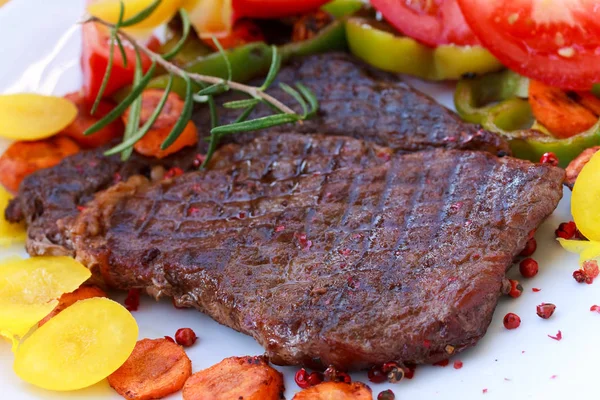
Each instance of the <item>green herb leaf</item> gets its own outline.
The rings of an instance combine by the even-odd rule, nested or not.
[[[142,77],[137,85],[134,85],[131,91],[123,101],[114,108],[100,120],[90,127],[84,132],[85,136],[95,133],[106,126],[113,121],[120,117],[127,108],[132,104],[134,100],[138,98],[149,82],[152,78],[157,65],[154,61],[146,74]]]
[[[195,94],[198,96],[204,96],[215,95],[223,93],[227,91],[228,90],[228,86],[223,82],[221,83],[217,83],[209,86],[202,89],[198,92]]]
[[[178,54],[185,44],[188,36],[190,32],[190,21],[189,16],[186,10],[182,8],[179,11],[183,26],[183,32],[181,37],[178,43],[167,53],[162,55],[162,59],[169,60]]]
[[[277,114],[251,120],[230,124],[217,127],[211,130],[211,133],[221,135],[245,132],[263,129],[300,120],[300,116],[293,114]]]
[[[280,81],[279,86],[284,92],[285,92],[292,96],[301,106],[303,110],[303,118],[307,118],[306,117],[309,111],[308,110],[308,106],[306,102],[302,96],[297,90],[286,84]]]
[[[175,125],[161,146],[161,150],[165,150],[178,138],[185,128],[188,122],[190,121],[192,113],[194,101],[193,102],[192,84],[191,79],[186,74],[183,79],[185,80],[186,86],[185,102],[184,103],[183,111]]]
[[[223,107],[226,108],[231,109],[235,109],[244,108],[258,104],[261,101],[258,99],[246,99],[242,100],[232,101],[224,103],[223,102]]]
[[[124,133],[124,140],[128,140],[139,128],[139,124],[141,115],[142,103],[142,94],[133,101],[129,110],[129,114]],[[133,85],[139,85],[141,80],[143,77],[143,71],[141,55],[138,49],[135,49],[136,59],[136,63],[134,73]],[[121,160],[126,161],[130,156],[133,149],[130,147],[123,150],[121,154]]]
[[[116,35],[116,41],[118,45],[121,55],[123,62],[123,67],[127,68],[128,64],[128,61],[126,52],[123,44],[119,36],[120,35]]]
[[[310,112],[305,116],[308,118],[313,117],[317,112],[319,108],[319,103],[317,98],[314,93],[310,89],[300,82],[296,82],[296,86],[300,92],[306,99],[310,105]]]
[[[262,86],[260,88],[261,91],[268,89],[275,79],[281,67],[282,57],[281,57],[277,47],[274,45],[271,46],[272,52],[272,60],[269,71]]]
[[[118,145],[107,151],[104,154],[108,156],[121,152],[133,146],[138,141],[144,137],[149,130],[150,130],[162,111],[167,101],[172,88],[174,78],[173,75],[169,75],[169,79],[165,88],[162,96],[155,110],[145,124],[135,133]]]
[[[223,58],[227,68],[228,76],[227,81],[231,81],[233,73],[232,72],[232,67],[229,59],[227,54],[218,40],[214,35],[212,38],[213,42],[217,48],[219,52]]]
[[[128,27],[136,24],[146,19],[158,8],[162,1],[163,0],[156,0],[147,7],[128,19],[123,21],[121,25],[123,27]]]

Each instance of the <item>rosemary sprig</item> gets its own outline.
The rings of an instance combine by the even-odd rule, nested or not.
[[[273,45],[271,66],[263,84],[259,87],[252,86],[233,81],[232,65],[218,40],[213,38],[215,45],[225,61],[227,70],[227,79],[188,72],[169,61],[181,50],[191,30],[189,16],[184,9],[179,10],[183,26],[183,33],[179,42],[167,54],[158,54],[138,42],[122,28],[134,25],[149,17],[159,6],[162,0],[155,0],[148,7],[125,20],[125,5],[121,0],[119,18],[114,24],[93,16],[88,18],[84,23],[96,23],[109,27],[110,37],[109,63],[94,107],[94,111],[102,96],[111,76],[115,47],[119,48],[125,65],[127,60],[123,42],[127,41],[133,48],[136,54],[135,77],[132,89],[128,96],[110,112],[86,131],[86,135],[95,133],[116,119],[129,108],[129,117],[122,143],[104,153],[110,155],[120,153],[124,160],[129,157],[136,142],[144,137],[159,116],[166,103],[172,89],[174,76],[182,78],[186,85],[183,111],[172,130],[162,144],[160,148],[165,149],[175,142],[191,119],[194,103],[208,103],[211,119],[211,133],[208,139],[209,147],[202,168],[207,166],[221,139],[227,135],[263,129],[283,124],[300,122],[315,115],[319,106],[316,98],[310,89],[300,83],[295,83],[295,87],[282,83],[278,84],[281,89],[295,99],[303,110],[302,114],[298,114],[290,107],[266,92],[275,80],[281,66],[281,57],[277,48]],[[140,127],[140,118],[142,105],[141,95],[152,77],[157,66],[162,67],[169,75],[169,80],[161,99],[148,120]],[[223,103],[223,107],[243,110],[234,123],[219,126],[215,97],[231,90],[246,94],[250,98]],[[273,110],[274,114],[248,120],[249,116],[260,103],[266,104]],[[150,69],[143,75],[141,57],[142,53],[152,61]],[[200,90],[194,93],[194,88],[199,86]]]

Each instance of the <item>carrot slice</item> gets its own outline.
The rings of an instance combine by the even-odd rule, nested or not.
[[[40,327],[50,320],[50,319],[58,314],[68,307],[80,300],[97,297],[107,297],[106,293],[101,289],[95,286],[81,286],[74,291],[69,293],[65,293],[59,298],[57,306],[45,317],[38,323],[38,327]]]
[[[69,138],[56,136],[39,141],[19,141],[12,144],[9,147],[0,158],[0,183],[13,193],[17,191],[22,180],[30,174],[38,170],[51,167],[59,163],[63,158],[76,153],[80,150],[79,146]]]
[[[556,138],[567,138],[585,131],[593,126],[598,120],[598,116],[583,105],[577,102],[577,93],[570,96],[564,91],[560,89],[548,86],[538,81],[531,80],[529,87],[529,102],[531,106],[533,114],[537,120],[551,132]]]
[[[91,106],[83,100],[83,95],[79,92],[75,92],[66,95],[65,98],[72,102],[77,107],[78,113],[74,121],[62,131],[63,134],[70,137],[74,140],[83,148],[95,148],[109,143],[116,138],[122,136],[124,129],[122,121],[118,119],[112,122],[100,130],[91,135],[85,136],[84,132],[95,123],[111,111],[115,107],[109,101],[101,100],[94,116],[91,115]]]
[[[180,390],[191,374],[191,362],[182,347],[166,339],[143,339],[137,342],[131,355],[123,365],[108,377],[108,382],[119,394],[128,399],[144,400],[161,398]]]
[[[196,373],[189,378],[183,389],[183,400],[226,400],[243,398],[245,400],[279,400],[284,390],[283,379],[281,373],[269,366],[264,357],[230,357],[211,367]]]
[[[195,145],[198,140],[198,135],[196,127],[193,122],[189,121],[181,134],[175,142],[165,150],[160,149],[162,144],[169,134],[183,111],[184,103],[176,93],[170,93],[164,107],[159,116],[145,136],[134,145],[134,149],[139,153],[146,156],[159,158],[163,158],[180,150],[185,147]],[[163,95],[163,90],[157,89],[148,89],[143,92],[142,97],[142,109],[140,117],[140,126],[146,123],[156,108]],[[129,110],[127,110],[123,117],[124,124],[127,123],[129,116]]]
[[[325,382],[301,391],[294,396],[292,400],[373,400],[371,389],[366,385],[360,382],[347,383],[339,382]]]
[[[575,92],[579,98],[579,103],[591,111],[597,116],[600,116],[600,99],[593,94],[589,92]]]

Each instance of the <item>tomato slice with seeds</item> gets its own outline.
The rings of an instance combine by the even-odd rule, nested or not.
[[[434,47],[441,44],[476,45],[480,43],[476,36],[466,23],[456,0],[372,0],[371,4],[380,12],[387,21],[402,33],[423,43]]]
[[[512,1],[494,0],[457,0],[468,24],[489,51],[508,67],[523,75],[543,82],[551,86],[572,90],[590,90],[594,83],[600,82],[600,9],[597,0],[516,0]]]

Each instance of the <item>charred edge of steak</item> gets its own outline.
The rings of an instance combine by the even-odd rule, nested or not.
[[[291,135],[264,136],[244,146],[228,145],[215,154],[215,170],[194,172],[169,181],[139,186],[132,195],[111,203],[112,216],[102,216],[103,234],[96,236],[73,228],[77,258],[92,257],[103,277],[116,288],[144,288],[155,297],[173,296],[178,304],[197,308],[223,324],[254,337],[276,364],[359,369],[389,361],[420,363],[437,362],[473,345],[485,334],[502,291],[505,274],[515,256],[525,245],[529,233],[551,214],[561,198],[564,170],[506,157],[500,159],[483,152],[436,150],[405,154],[381,154],[384,149],[346,137]],[[100,196],[92,207],[105,208]]]

